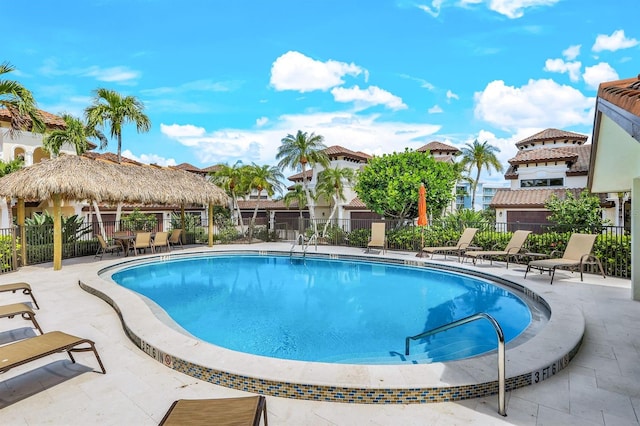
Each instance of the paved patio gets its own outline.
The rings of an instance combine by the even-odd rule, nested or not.
[[[316,402],[266,397],[270,425],[457,425],[466,424],[493,425],[506,424],[529,425],[637,425],[640,408],[640,303],[630,300],[630,281],[587,274],[581,283],[578,274],[558,272],[553,286],[548,285],[548,276],[535,274],[523,280],[524,269],[520,264],[507,270],[498,261],[491,266],[486,262],[474,267],[529,286],[541,295],[552,294],[571,301],[582,310],[586,324],[585,340],[577,355],[567,368],[538,384],[507,393],[507,418],[497,414],[497,396],[451,403],[396,405],[366,405]],[[92,371],[97,365],[92,353],[78,354],[76,365],[60,354],[16,368],[2,375],[0,386],[0,423],[8,425],[83,425],[87,424],[122,425],[152,425],[158,423],[173,400],[183,398],[210,398],[243,396],[243,392],[210,384],[172,370],[147,356],[126,337],[117,314],[109,305],[78,287],[79,279],[95,273],[96,265],[106,266],[118,260],[107,254],[101,262],[90,257],[63,261],[63,270],[54,272],[50,264],[30,266],[0,277],[0,283],[25,281],[31,284],[41,308],[37,313],[37,320],[45,331],[57,329],[94,340],[107,370],[106,376]],[[34,334],[29,322],[15,318],[0,320],[0,344]],[[22,294],[2,293],[1,304],[30,300]],[[289,249],[281,245],[265,243],[245,247],[253,250]],[[363,252],[358,249],[319,247],[318,251]],[[391,256],[413,257],[412,253],[391,252]],[[186,250],[207,250],[200,247]],[[456,262],[450,257],[447,263]]]

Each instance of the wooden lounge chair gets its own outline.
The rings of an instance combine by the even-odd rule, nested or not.
[[[169,238],[169,243],[172,248],[178,245],[182,248],[183,248],[181,237],[182,229],[175,228],[177,229],[173,229]]]
[[[585,264],[597,264],[604,279],[605,276],[601,262],[597,257],[591,254],[597,235],[591,234],[585,234],[573,233],[570,238],[563,255],[561,258],[554,258],[530,261],[524,276],[526,280],[527,273],[532,269],[537,269],[541,271],[549,271],[551,276],[550,284],[552,284],[556,269],[565,269],[574,270],[579,269],[581,281],[583,281],[583,272]],[[553,258],[554,251],[550,254]]]
[[[110,252],[112,255],[115,251],[119,256],[119,253],[123,248],[121,244],[116,243],[108,244],[101,235],[97,235],[98,243],[99,241],[99,246],[95,256],[94,257],[98,257],[102,258],[105,253]]]
[[[149,248],[153,253],[153,247],[151,244],[151,232],[138,232],[133,243],[130,248],[134,251],[134,255],[136,255],[143,250],[146,252],[146,249]]]
[[[268,426],[267,421],[266,398],[262,396],[253,396],[249,397],[228,398],[218,399],[188,400],[181,399],[174,402],[160,423],[160,426],[209,425],[223,426],[227,425],[240,426],[258,426],[262,416],[264,420],[264,426]]]
[[[4,305],[0,306],[0,318],[12,318],[16,316],[16,315],[20,315],[23,319],[31,321],[36,329],[42,334],[44,333],[35,318],[35,314],[29,306],[24,303],[14,303],[16,304]]]
[[[33,302],[37,309],[39,309],[39,306],[32,292],[31,288],[29,284],[24,282],[18,282],[16,283],[12,283],[4,284],[0,285],[0,292],[6,292],[10,291],[14,293],[19,290],[22,290],[23,294],[29,295],[33,301]]]
[[[471,247],[471,243],[477,232],[479,228],[465,228],[457,243],[449,246],[431,247],[424,247],[422,251],[429,254],[433,257],[434,254],[438,253],[444,255],[445,259],[447,254],[457,254],[459,260],[462,253]]]
[[[13,368],[56,353],[67,352],[72,362],[75,363],[72,352],[83,352],[92,351],[95,355],[103,374],[107,373],[98,354],[93,341],[71,335],[58,331],[53,331],[37,336],[17,341],[6,345],[0,346],[0,373],[6,372]],[[90,347],[76,347],[87,343]]]
[[[464,255],[472,258],[475,266],[477,260],[486,258],[490,260],[492,265],[492,260],[497,257],[504,257],[506,261],[506,268],[508,269],[510,256],[516,257],[521,251],[525,242],[531,231],[519,230],[514,232],[510,240],[504,250],[496,250],[486,251],[478,250],[476,251],[472,250],[464,252]]]
[[[166,251],[169,251],[170,249],[168,238],[168,232],[157,232],[155,236],[153,241],[154,251],[158,252],[158,249],[164,247]]]
[[[369,253],[371,248],[380,248],[384,254],[386,247],[386,242],[385,229],[386,227],[384,221],[379,223],[371,223],[371,238],[368,243],[366,252]]]

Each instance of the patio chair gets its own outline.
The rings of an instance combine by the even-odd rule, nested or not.
[[[384,221],[379,223],[371,223],[371,238],[368,243],[366,253],[369,253],[371,248],[380,248],[382,251],[382,253],[385,253],[386,247],[386,242],[385,229],[386,227]]]
[[[541,271],[549,271],[551,278],[550,284],[552,285],[556,269],[564,269],[575,270],[579,268],[581,281],[583,281],[583,272],[585,264],[597,264],[604,279],[605,276],[601,262],[597,257],[591,254],[597,235],[593,234],[585,234],[573,233],[570,238],[563,255],[561,258],[554,258],[530,261],[523,277],[526,279],[527,273],[532,269],[537,269]],[[551,257],[553,257],[555,252],[551,252]]]
[[[497,257],[504,257],[506,261],[506,267],[508,270],[509,264],[509,259],[518,255],[521,251],[525,242],[531,231],[519,230],[514,232],[510,240],[504,250],[492,250],[488,251],[476,250],[465,251],[464,255],[472,258],[475,266],[478,259],[489,259],[492,265],[493,259]]]
[[[166,251],[169,251],[170,249],[168,238],[169,235],[168,232],[157,232],[155,236],[153,241],[153,245],[154,251],[158,252],[158,249],[164,247]]]
[[[169,238],[169,243],[171,248],[172,248],[178,245],[182,248],[183,248],[181,237],[182,231],[182,229],[175,228],[177,229],[173,229]]]
[[[30,296],[33,302],[37,309],[39,309],[39,306],[34,296],[31,288],[29,284],[24,282],[18,282],[5,284],[0,285],[0,292],[6,292],[10,291],[14,293],[19,290],[22,290],[23,294]]]
[[[259,426],[262,418],[264,419],[264,426],[267,426],[267,419],[266,398],[262,396],[194,400],[187,400],[183,399],[174,401],[162,420],[159,426],[206,425],[212,425],[223,426],[227,425],[242,426]]]
[[[31,321],[36,329],[42,334],[44,333],[35,318],[35,314],[29,306],[23,303],[17,303],[13,304],[0,306],[0,318],[12,318],[16,316],[16,315],[20,315],[23,319]]]
[[[101,235],[97,235],[98,243],[99,241],[99,246],[95,256],[94,257],[98,257],[102,258],[105,253],[109,252],[113,255],[114,252],[119,255],[120,252],[123,248],[121,244],[115,243],[108,244]]]
[[[151,232],[138,232],[134,241],[130,248],[134,251],[134,255],[137,255],[139,250],[140,252],[144,250],[146,254],[146,248],[150,248],[153,253],[153,247],[151,244]]]
[[[58,331],[53,331],[7,344],[0,347],[0,373],[4,373],[15,367],[61,352],[67,352],[72,362],[76,362],[71,352],[83,352],[92,351],[96,357],[103,374],[107,374],[96,349],[93,341],[71,335]],[[90,347],[76,347],[87,343]]]
[[[430,247],[424,247],[422,251],[431,255],[433,259],[433,255],[438,253],[444,255],[445,259],[447,254],[457,254],[459,261],[462,253],[472,247],[471,243],[477,232],[479,228],[465,228],[463,232],[458,241],[454,244],[448,246]]]

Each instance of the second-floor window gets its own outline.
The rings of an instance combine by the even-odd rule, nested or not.
[[[547,179],[524,179],[520,181],[521,188],[538,187],[560,186],[564,186],[564,182],[563,178],[549,178]]]

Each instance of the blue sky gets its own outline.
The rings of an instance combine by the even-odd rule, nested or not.
[[[500,148],[499,158],[505,167],[515,152],[514,143],[548,127],[591,135],[597,89],[599,82],[634,77],[640,73],[640,30],[636,18],[637,0],[598,1],[594,0],[370,0],[307,0],[157,1],[119,0],[38,2],[5,2],[2,8],[5,40],[0,48],[0,62],[11,62],[18,70],[8,76],[19,81],[33,92],[40,108],[53,113],[69,112],[80,117],[96,88],[104,87],[141,99],[153,124],[150,133],[137,134],[133,125],[124,128],[123,155],[143,161],[169,165],[187,162],[199,167],[240,160],[245,163],[276,164],[275,154],[282,138],[301,130],[323,135],[327,146],[336,145],[377,155],[421,146],[434,140],[461,147],[477,138]],[[502,174],[493,173],[484,180],[502,180]],[[115,152],[117,141],[111,141],[108,150]]]

